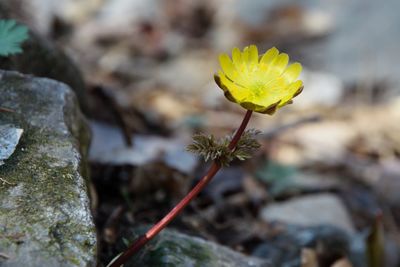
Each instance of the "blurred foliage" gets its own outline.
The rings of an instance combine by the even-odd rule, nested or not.
[[[256,172],[256,177],[263,182],[270,186],[270,191],[272,195],[277,195],[283,191],[289,186],[293,184],[293,178],[297,171],[295,167],[281,164],[275,161],[269,161],[262,165]]]
[[[29,38],[28,32],[28,28],[22,25],[18,25],[15,20],[0,20],[0,56],[7,56],[23,52],[22,51],[21,44]]]
[[[382,219],[382,215],[378,215],[373,224],[369,234],[367,238],[367,249],[366,254],[368,257],[368,266],[371,267],[377,267],[384,266],[384,233]]]

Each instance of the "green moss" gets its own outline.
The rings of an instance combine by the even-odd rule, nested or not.
[[[87,175],[86,156],[90,136],[77,106],[73,95],[61,84],[47,80],[33,78],[7,73],[0,81],[0,104],[15,111],[11,113],[0,112],[0,124],[10,124],[23,129],[24,132],[15,151],[0,169],[0,176],[15,185],[0,186],[0,225],[4,228],[0,232],[0,251],[17,255],[18,259],[23,259],[24,255],[19,253],[35,253],[35,258],[48,259],[47,265],[57,265],[62,262],[70,266],[82,266],[84,261],[88,264],[93,264],[96,252],[95,229],[90,217],[86,193],[87,181],[82,176]],[[11,237],[17,234],[22,235],[22,242],[17,242]],[[39,250],[41,255],[36,257]],[[33,255],[26,255],[27,259]]]

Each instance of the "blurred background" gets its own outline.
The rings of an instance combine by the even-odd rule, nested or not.
[[[126,229],[156,222],[183,196],[204,173],[208,165],[201,159],[185,150],[194,133],[203,132],[220,137],[231,133],[240,123],[245,110],[226,100],[213,80],[213,75],[218,69],[218,53],[229,53],[234,48],[256,43],[261,53],[273,46],[289,54],[291,60],[301,62],[304,68],[301,78],[305,87],[303,93],[294,99],[294,104],[281,109],[273,116],[255,114],[249,126],[263,131],[258,138],[262,146],[250,160],[234,163],[222,170],[206,189],[170,227],[182,233],[201,237],[249,255],[267,259],[275,266],[345,266],[392,267],[400,266],[400,122],[399,50],[400,34],[399,1],[350,0],[323,1],[253,0],[198,1],[192,0],[30,0],[2,1],[0,8],[7,17],[15,18],[29,26],[43,42],[63,50],[82,73],[71,78],[72,84],[81,78],[85,83],[84,90],[77,92],[83,109],[90,121],[93,137],[90,153],[91,174],[94,187],[93,208],[100,241],[100,267],[121,251],[119,244]],[[42,75],[37,67],[32,67],[35,74]]]

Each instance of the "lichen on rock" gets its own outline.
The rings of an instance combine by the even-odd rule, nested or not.
[[[89,206],[87,166],[85,158],[90,139],[89,130],[81,113],[74,93],[64,84],[48,79],[22,75],[15,72],[0,71],[0,106],[11,110],[14,112],[0,112],[0,125],[7,124],[25,130],[13,154],[0,167],[0,177],[11,183],[0,185],[0,252],[8,257],[0,258],[0,266],[94,266],[96,259],[96,234]]]

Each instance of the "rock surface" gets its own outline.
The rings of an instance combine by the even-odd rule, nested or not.
[[[0,112],[0,125],[7,125],[24,130],[15,151],[4,161],[4,165],[0,166],[0,176],[3,182],[0,186],[0,253],[0,267],[20,266],[94,266],[96,259],[96,234],[90,211],[89,199],[87,193],[87,167],[85,163],[90,134],[78,107],[75,95],[66,85],[52,80],[22,75],[15,72],[0,71],[0,106],[13,112]]]
[[[267,260],[262,260],[258,258],[246,256],[223,246],[198,238],[179,233],[172,230],[167,229],[162,232],[143,250],[134,257],[126,265],[126,267],[133,266],[150,266],[154,267],[169,266],[179,267],[196,266],[219,267],[271,267]],[[128,233],[124,233],[124,237],[130,241],[134,240],[139,234],[145,232],[143,227],[138,229],[133,229]],[[120,245],[120,252],[126,248],[126,246]]]
[[[8,159],[15,150],[16,147],[23,132],[23,129],[15,128],[8,125],[0,125],[0,165],[4,164],[3,163],[3,160]]]
[[[268,222],[271,221],[279,221],[291,224],[295,224],[303,226],[308,226],[329,225],[337,227],[350,233],[354,233],[354,227],[349,215],[345,207],[339,198],[333,194],[329,193],[322,193],[309,196],[298,197],[298,198],[281,203],[269,205],[262,210],[261,217]]]

